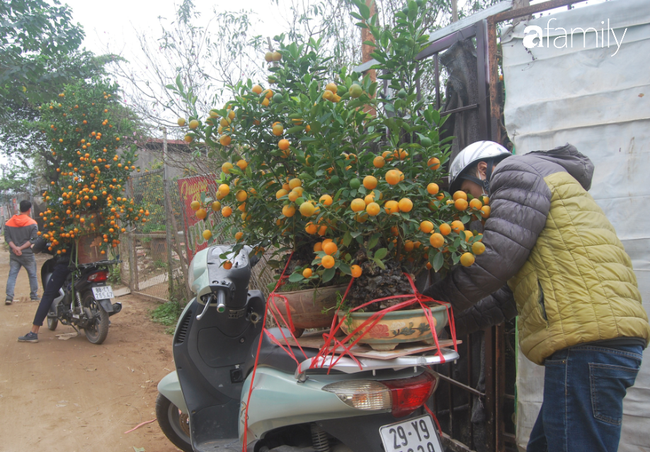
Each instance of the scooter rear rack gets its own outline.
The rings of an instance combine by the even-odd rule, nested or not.
[[[343,372],[348,374],[385,369],[399,370],[411,367],[420,367],[452,362],[456,361],[460,356],[455,350],[442,348],[441,351],[442,357],[437,353],[433,354],[411,355],[385,360],[357,357],[356,361],[348,357],[333,356],[329,355],[325,357],[319,356],[308,359],[300,363],[293,376],[299,381],[305,381],[307,374],[310,370],[316,370],[329,369]]]

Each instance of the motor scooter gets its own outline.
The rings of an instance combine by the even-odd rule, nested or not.
[[[190,285],[196,296],[185,308],[179,319],[173,339],[173,354],[177,370],[160,380],[156,412],[161,429],[176,446],[185,451],[217,451],[240,440],[248,452],[323,452],[328,451],[443,452],[433,419],[422,408],[437,387],[438,375],[429,368],[434,365],[457,360],[456,350],[444,349],[440,352],[384,360],[377,359],[323,356],[314,349],[292,347],[300,364],[271,338],[291,337],[288,329],[270,328],[264,334],[262,327],[266,303],[261,291],[247,289],[251,273],[251,262],[245,249],[233,257],[232,246],[216,245],[197,253],[189,268]],[[233,264],[227,271],[222,265],[226,258]]]

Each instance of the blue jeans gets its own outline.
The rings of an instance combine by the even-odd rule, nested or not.
[[[532,430],[526,452],[571,452],[582,451],[597,452],[602,451],[613,452],[617,451],[620,438],[622,417],[622,405],[627,389],[634,384],[641,363],[643,350],[641,346],[622,346],[615,348],[584,344],[557,351],[545,361],[544,399],[538,418]]]
[[[11,252],[10,257],[10,268],[6,288],[6,299],[13,300],[15,287],[17,276],[21,267],[25,268],[28,274],[30,286],[30,298],[33,300],[38,299],[38,289],[37,266],[34,254],[22,254],[21,256],[17,256]]]

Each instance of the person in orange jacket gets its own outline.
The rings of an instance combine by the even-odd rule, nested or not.
[[[37,267],[35,257],[31,247],[38,237],[38,227],[36,221],[31,218],[31,209],[32,205],[30,201],[24,200],[20,202],[20,214],[14,216],[6,222],[4,227],[5,239],[10,248],[10,269],[6,286],[6,297],[5,304],[10,305],[13,301],[16,279],[21,267],[24,267],[28,274],[30,286],[30,300],[39,302],[38,291]]]

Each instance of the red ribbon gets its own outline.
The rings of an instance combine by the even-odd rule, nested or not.
[[[249,419],[248,412],[257,368],[262,341],[262,337],[260,334],[260,339],[258,345],[247,399],[244,416],[244,426],[243,445],[242,452],[246,452],[247,446],[248,420]],[[281,347],[299,364],[299,363],[287,341],[283,331],[280,329],[281,334],[285,340],[286,348],[271,334],[266,330],[266,321],[269,310],[265,308],[262,327],[262,331],[275,343]],[[274,297],[283,298],[286,304],[289,321],[291,323],[290,311],[288,301],[284,296],[276,294],[277,289],[281,286],[293,254],[293,251],[288,259],[282,274],[273,290],[269,296],[269,299],[277,310],[274,300]],[[293,334],[293,323],[290,328],[292,338],[297,344],[297,340]],[[285,323],[287,324],[279,310],[277,311]],[[274,313],[272,312],[276,324],[280,325],[277,321]],[[303,353],[305,352],[300,348]]]
[[[423,405],[426,410],[428,413],[433,419],[434,420],[438,430],[440,439],[442,439],[442,437],[443,433],[437,417],[426,404]]]
[[[342,357],[347,355],[357,363],[362,371],[361,364],[351,351],[352,347],[380,321],[386,313],[402,309],[418,302],[425,314],[437,348],[437,353],[441,358],[441,362],[446,362],[442,354],[434,324],[435,320],[429,309],[425,309],[428,303],[437,303],[445,306],[449,322],[454,348],[457,352],[457,345],[454,318],[450,303],[439,301],[418,292],[412,279],[408,274],[404,273],[412,288],[413,294],[396,295],[373,300],[351,309],[351,313],[374,303],[390,299],[401,298],[407,298],[407,300],[375,313],[341,341],[334,337],[347,317],[347,316],[337,323],[338,313],[343,302],[347,297],[356,278],[352,278],[336,311],[329,332],[323,334],[325,343],[311,362],[310,368],[316,368],[320,361],[320,367],[324,366],[327,355],[333,356],[330,371]],[[292,321],[288,299],[275,291],[284,283],[285,275],[293,254],[291,253],[276,286],[270,294],[268,300],[274,309],[266,309],[263,318],[262,330],[271,341],[282,348],[299,366],[300,362],[296,357],[293,350],[281,326],[286,326],[290,331],[291,337],[307,360],[307,356],[294,335],[295,328]],[[248,427],[248,411],[254,383],[262,341],[262,337],[260,336],[247,399],[244,418],[243,452],[246,452]],[[284,340],[284,345],[266,329],[266,323],[267,317],[269,310],[277,326],[281,327],[280,332]],[[286,310],[286,319],[277,307],[275,300],[279,298],[284,301]],[[355,334],[364,331],[352,343],[345,345]],[[334,355],[339,347],[344,350],[335,360]],[[437,419],[425,404],[425,407],[433,417],[440,430]]]
[[[439,301],[418,292],[412,279],[408,274],[404,273],[412,288],[413,294],[396,295],[372,300],[350,310],[351,313],[374,303],[386,300],[400,298],[406,298],[406,300],[397,304],[376,312],[340,341],[334,337],[347,317],[347,316],[337,323],[337,319],[340,308],[337,308],[329,333],[324,333],[323,337],[325,341],[318,354],[312,361],[310,368],[320,367],[324,366],[327,355],[332,355],[330,369],[346,354],[357,363],[362,370],[361,365],[351,351],[352,347],[358,343],[387,313],[402,309],[418,303],[425,314],[437,349],[437,353],[443,364],[445,359],[441,351],[435,327],[435,320],[430,310],[426,308],[428,303],[437,303],[446,307],[454,349],[457,351],[457,345],[454,318],[450,303]],[[351,279],[339,307],[346,298],[355,279]],[[335,360],[334,356],[340,346],[343,350]],[[352,342],[348,343],[357,334],[359,335]]]

